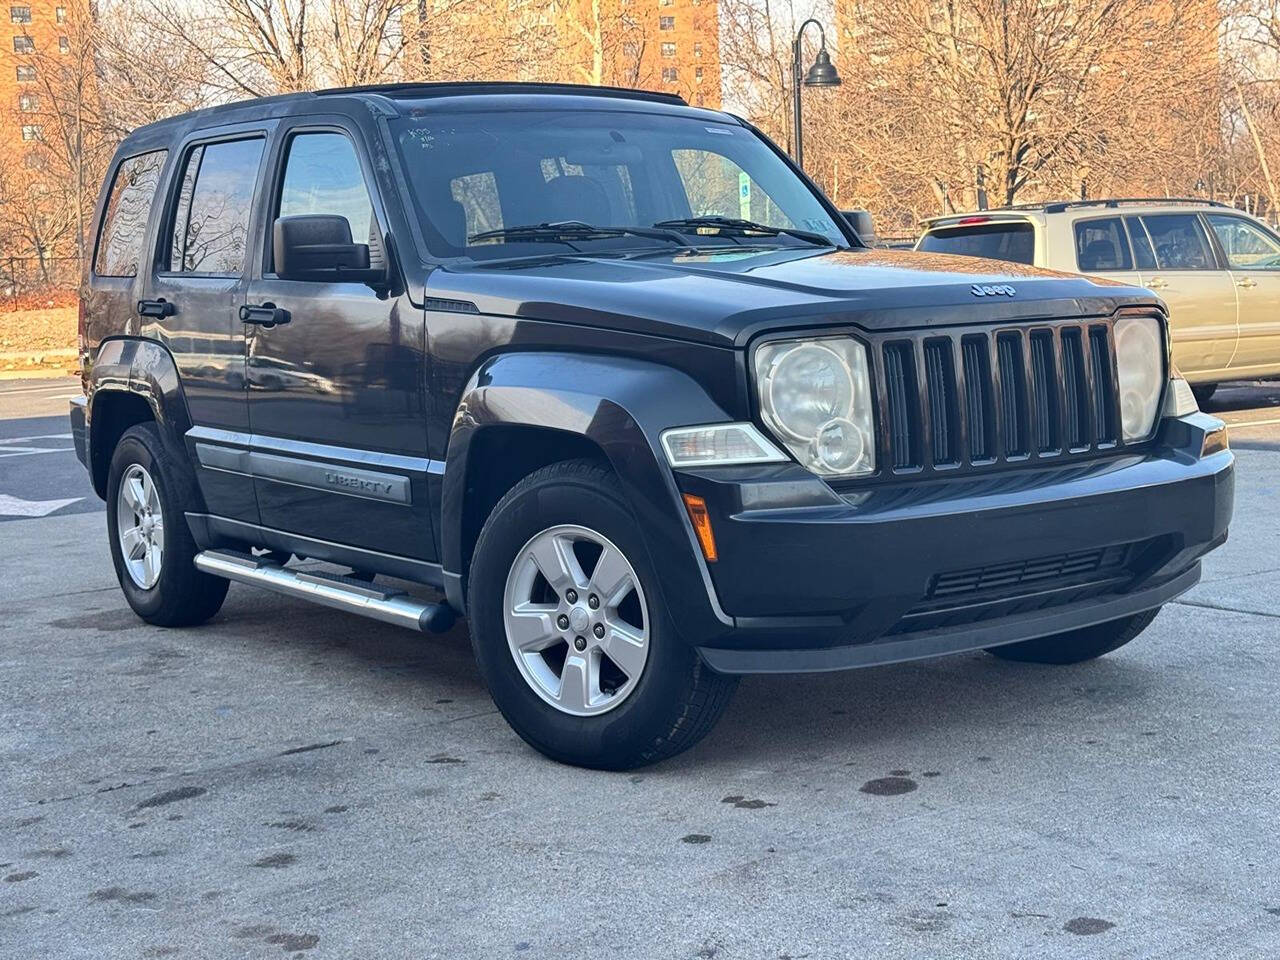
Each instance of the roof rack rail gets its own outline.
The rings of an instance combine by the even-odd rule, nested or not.
[[[531,94],[544,93],[646,100],[688,106],[687,101],[679,94],[611,86],[600,86],[565,83],[528,83],[500,81],[470,81],[466,82],[447,82],[391,83],[329,88],[314,91],[319,97],[352,94],[371,94],[406,97],[439,97],[471,93],[476,94]]]
[[[1071,208],[1097,206],[1108,208],[1117,208],[1122,205],[1139,204],[1166,205],[1197,205],[1229,208],[1231,206],[1220,201],[1190,197],[1149,197],[1145,198],[1113,198],[1090,200],[1052,202],[1033,206],[1043,208],[1046,213],[1059,213]]]

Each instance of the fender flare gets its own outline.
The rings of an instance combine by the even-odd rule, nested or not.
[[[450,603],[461,608],[464,594],[463,522],[469,461],[473,441],[485,429],[496,426],[525,426],[564,431],[585,438],[601,451],[617,475],[631,507],[654,568],[662,572],[658,589],[674,622],[690,624],[694,637],[723,632],[732,622],[719,605],[673,474],[660,447],[661,432],[672,427],[733,419],[691,376],[653,361],[577,353],[521,352],[497,355],[483,362],[465,386],[454,418],[447,450],[441,500],[441,553]]]
[[[176,462],[183,464],[194,473],[185,439],[192,422],[176,363],[170,351],[159,342],[143,338],[122,336],[104,340],[100,345],[86,380],[86,430],[90,463],[96,463],[93,440],[95,436],[94,421],[99,399],[113,395],[127,394],[141,398],[147,403],[163,443]],[[100,482],[98,469],[91,469],[96,490]],[[103,451],[96,456],[110,456],[109,451]],[[98,491],[100,496],[106,494],[104,489]]]

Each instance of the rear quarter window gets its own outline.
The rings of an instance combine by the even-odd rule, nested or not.
[[[1033,224],[1025,221],[1003,221],[978,225],[940,228],[924,235],[917,249],[924,251],[977,257],[1007,261],[1030,265],[1034,262],[1035,241]]]
[[[168,151],[161,150],[141,154],[124,160],[118,166],[104,210],[97,243],[94,273],[102,277],[135,277],[145,249],[147,225]]]
[[[1074,226],[1077,268],[1084,273],[1131,270],[1132,266],[1129,244],[1120,216],[1076,222]]]

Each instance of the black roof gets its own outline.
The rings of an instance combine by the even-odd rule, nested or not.
[[[490,81],[436,82],[379,84],[321,89],[315,92],[315,96],[327,96],[361,94],[376,94],[395,99],[421,99],[473,95],[498,95],[551,94],[644,100],[684,106],[688,103],[678,94],[610,86],[597,86],[581,84]]]
[[[297,106],[308,101],[349,99],[363,102],[391,116],[401,109],[400,102],[469,97],[553,97],[586,98],[650,104],[687,109],[693,109],[683,98],[676,94],[616,87],[555,83],[479,82],[450,82],[445,83],[397,83],[334,88],[241,100],[172,116],[138,128],[130,134],[128,141],[135,143],[148,141],[179,126],[201,127],[215,123],[230,123],[270,116],[282,116],[292,113]]]

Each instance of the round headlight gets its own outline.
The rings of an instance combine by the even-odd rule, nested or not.
[[[783,431],[795,439],[808,440],[814,437],[821,426],[834,418],[847,417],[853,398],[852,373],[842,359],[829,348],[813,343],[804,343],[778,355],[767,377],[768,403],[777,424]]]
[[[755,364],[762,419],[780,442],[805,466],[818,474],[845,476],[864,475],[875,471],[874,426],[872,417],[870,381],[865,347],[847,336],[811,340],[775,341],[761,345],[756,351]]]
[[[1159,402],[1165,382],[1164,365],[1164,350],[1159,321],[1153,317],[1124,317],[1116,321],[1114,333],[1115,337],[1121,421],[1125,441],[1145,439],[1153,431]]]

